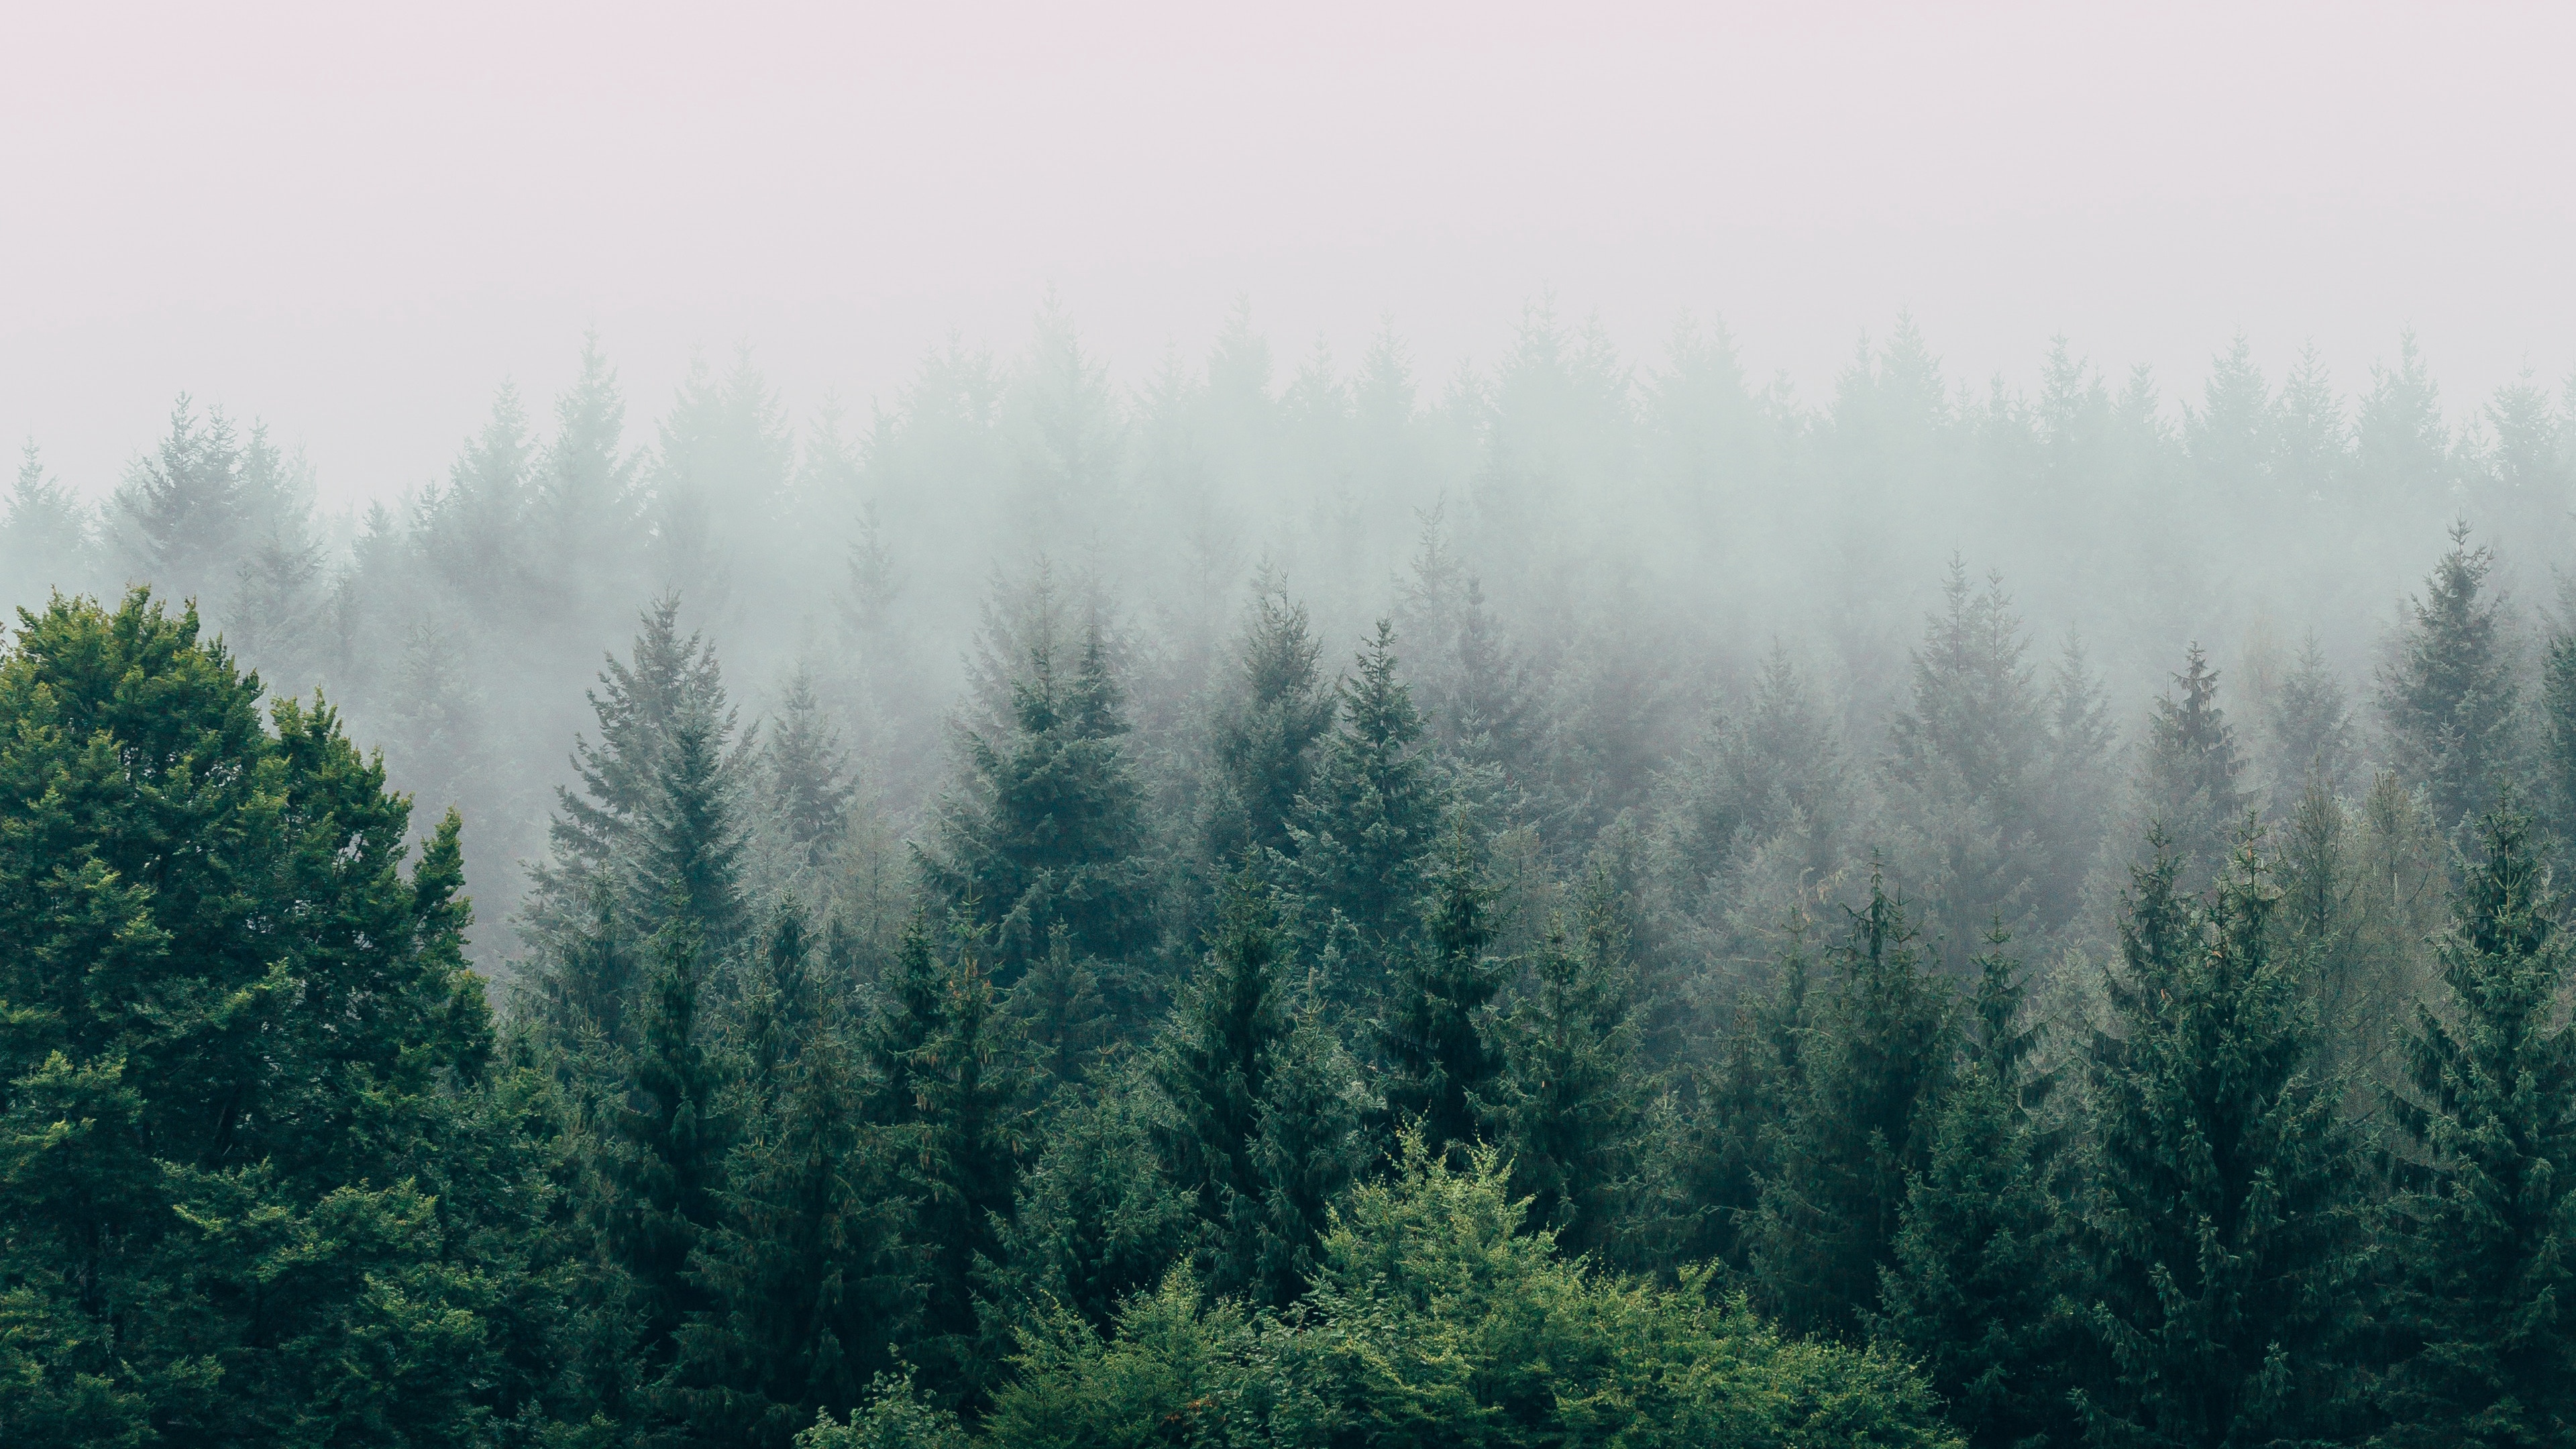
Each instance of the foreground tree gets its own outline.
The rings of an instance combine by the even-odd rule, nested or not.
[[[2092,1059],[2094,1166],[2086,1222],[2098,1273],[2089,1319],[2106,1355],[2106,1382],[2082,1401],[2088,1433],[2099,1443],[2214,1446],[2330,1440],[2351,1422],[2355,1393],[2350,1369],[2358,1272],[2355,1153],[2335,1113],[2339,1093],[2311,1075],[2314,1029],[2293,968],[2273,952],[2274,890],[2250,841],[2243,843],[2210,908],[2176,893],[2179,864],[2159,840],[2155,865],[2137,870],[2111,997],[2118,1034],[2099,1038]]]
[[[497,1206],[530,1187],[527,1164],[485,1111],[496,1081],[483,989],[463,964],[459,823],[449,815],[405,874],[411,814],[322,704],[274,703],[262,725],[259,682],[200,636],[194,610],[173,615],[139,589],[113,611],[76,599],[27,615],[0,664],[0,1110],[0,1439],[24,1445],[321,1442],[382,1434],[391,1414],[420,1442],[462,1441],[486,1415],[514,1413],[532,1392],[530,1365],[509,1361],[493,1327],[520,1299],[526,1221]]]
[[[2576,1037],[2561,1017],[2571,949],[2563,928],[2565,906],[2541,860],[2530,818],[2509,806],[2487,815],[2438,949],[2444,990],[2440,1000],[2418,1005],[2407,1039],[2405,1085],[2392,1102],[2408,1146],[2395,1213],[2400,1277],[2390,1316],[2407,1352],[2388,1382],[2391,1442],[2406,1445],[2522,1446],[2565,1443],[2576,1430],[2576,1172]]]

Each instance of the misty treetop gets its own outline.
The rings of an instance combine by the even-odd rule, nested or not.
[[[863,421],[794,418],[746,354],[696,367],[661,417],[637,426],[597,344],[543,422],[509,389],[443,480],[355,521],[318,513],[312,472],[266,430],[186,400],[100,512],[28,454],[6,522],[14,588],[64,587],[20,612],[0,654],[0,1433],[9,1444],[874,1445],[2539,1445],[2576,1441],[2568,1267],[2576,1093],[2561,868],[2576,837],[2576,617],[2545,581],[2569,562],[2576,439],[2547,391],[2521,383],[2454,426],[2410,341],[2348,401],[2308,355],[2275,384],[2240,338],[2179,405],[2054,349],[2035,395],[1954,388],[1910,324],[1863,352],[1821,404],[1750,386],[1722,331],[1687,330],[1643,367],[1536,306],[1504,359],[1428,387],[1396,341],[1282,370],[1240,311],[1206,361],[1124,387],[1052,310],[1019,357],[949,346]]]

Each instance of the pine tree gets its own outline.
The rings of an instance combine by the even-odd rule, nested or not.
[[[214,602],[215,594],[230,587],[233,567],[255,535],[255,521],[242,479],[242,449],[237,433],[219,408],[199,419],[191,399],[182,394],[172,408],[168,432],[151,455],[135,460],[115,497],[117,551],[130,582],[149,584],[165,596]]]
[[[1714,1062],[1690,1073],[1688,1099],[1659,1104],[1672,1125],[1662,1135],[1661,1160],[1648,1163],[1655,1256],[1662,1266],[1714,1261],[1732,1272],[1745,1271],[1755,1239],[1762,1182],[1777,1173],[1782,1128],[1793,1106],[1804,1098],[1817,999],[1803,915],[1788,922],[1788,940],[1767,989],[1738,1004],[1717,1045]]]
[[[1874,871],[1869,901],[1851,914],[1851,933],[1835,955],[1836,979],[1802,1054],[1803,1090],[1783,1115],[1775,1170],[1761,1179],[1748,1256],[1760,1299],[1796,1331],[1834,1335],[1853,1332],[1878,1299],[1880,1272],[1891,1262],[1910,1177],[1924,1168],[1948,1082],[1957,1027],[1950,991],[1932,975],[1915,922]]]
[[[2311,1076],[2313,1029],[2292,967],[2273,950],[2275,894],[2249,839],[2206,910],[2177,893],[2180,864],[2167,849],[2134,873],[2118,971],[2108,983],[2118,1034],[2098,1037],[2092,1057],[2094,1163],[2083,1228],[2095,1256],[2095,1296],[2087,1317],[2106,1355],[2105,1381],[2080,1406],[2096,1442],[2200,1446],[2332,1440],[2349,1417],[2352,1380],[2347,1368],[2358,1261],[2355,1248],[2356,1162],[2328,1085]]]
[[[715,717],[700,699],[688,701],[669,724],[641,818],[635,824],[632,915],[652,930],[683,920],[711,954],[723,956],[742,940],[749,923],[741,876],[745,834],[738,818],[738,768],[726,747],[732,716]]]
[[[1319,1007],[1310,1001],[1290,1015],[1285,1033],[1275,1044],[1257,1116],[1250,1155],[1261,1191],[1257,1293],[1250,1295],[1282,1310],[1305,1294],[1321,1259],[1322,1244],[1345,1193],[1363,1166],[1359,1072],[1327,1024]]]
[[[1964,1060],[1939,1112],[1925,1164],[1909,1181],[1902,1225],[1880,1277],[1882,1310],[1871,1319],[1876,1333],[1914,1353],[1976,1447],[2073,1444],[2078,1436],[2066,1399],[2075,1345],[2066,1296],[2082,1288],[2067,1267],[2071,1247],[2063,1211],[2059,1136],[2040,1115],[2054,1081],[2033,1059],[2041,1044],[2039,1028],[2024,1012],[2025,981],[1999,930],[1982,956]]]
[[[1201,1280],[1216,1294],[1234,1296],[1259,1283],[1264,1196],[1254,1150],[1275,1057],[1291,1025],[1274,910],[1267,894],[1241,875],[1229,882],[1207,959],[1160,1041],[1155,1073],[1174,1114],[1160,1141],[1173,1178],[1193,1200],[1200,1227],[1195,1266]]]
[[[2553,629],[2546,638],[2543,664],[2539,730],[2541,813],[2563,843],[2576,843],[2576,629]]]
[[[2344,690],[2325,657],[2313,631],[2304,640],[2291,670],[2284,676],[2271,704],[2269,722],[2270,770],[2275,811],[2285,812],[2314,776],[2332,793],[2349,789],[2355,764],[2350,713]]]
[[[760,782],[763,795],[764,828],[776,835],[794,869],[819,870],[847,835],[858,790],[848,755],[817,701],[812,673],[801,668],[789,679],[777,720],[769,730],[762,748]]]
[[[2451,834],[2491,803],[2513,760],[2519,690],[2501,604],[2486,588],[2493,558],[2485,547],[2470,549],[2464,521],[2451,528],[2452,547],[2428,578],[2426,592],[2411,602],[2393,663],[2380,672],[2379,702],[2401,776],[2427,792],[2437,828]]]
[[[899,1139],[899,1179],[918,1204],[912,1245],[922,1259],[920,1330],[912,1345],[913,1359],[934,1388],[953,1402],[965,1402],[989,1388],[994,1365],[980,1338],[985,1297],[978,1286],[987,1264],[999,1258],[1022,1163],[1030,1151],[1029,1104],[1033,1087],[1013,1021],[1002,1009],[980,959],[978,932],[961,925],[954,960],[942,971],[930,1031],[902,1062],[914,1097],[908,1133]]]
[[[1528,1196],[1535,1221],[1556,1231],[1559,1247],[1572,1253],[1608,1250],[1627,1233],[1645,1149],[1646,1105],[1631,1019],[1633,976],[1620,901],[1605,871],[1597,867],[1583,884],[1574,931],[1558,918],[1538,952],[1531,980],[1500,1025],[1505,1066],[1494,1091],[1495,1140],[1511,1161],[1515,1190]]]
[[[1291,603],[1283,593],[1273,590],[1259,593],[1237,646],[1240,677],[1216,724],[1214,750],[1224,789],[1209,825],[1207,849],[1212,860],[1230,859],[1246,848],[1282,853],[1291,847],[1289,828],[1298,798],[1306,792],[1314,770],[1315,745],[1332,725],[1337,704],[1318,673],[1319,642],[1312,635],[1304,605]]]
[[[2180,864],[2184,887],[2195,890],[2219,873],[2248,804],[2240,779],[2244,762],[2233,731],[2217,701],[2218,672],[2209,668],[2198,644],[2187,649],[2185,670],[2172,677],[2180,698],[2170,692],[2154,706],[2137,786],[2137,809],[2144,822],[2157,828]]]
[[[1914,652],[1912,698],[1891,724],[1886,772],[1890,803],[1910,857],[1920,858],[1913,877],[1933,884],[1924,923],[1945,938],[1965,942],[1995,918],[2018,931],[2056,927],[2034,916],[2046,842],[2036,833],[2040,818],[2033,809],[2043,734],[2032,725],[2044,716],[2035,671],[2026,661],[2027,641],[1998,576],[1981,592],[1972,587],[1963,564],[1954,558],[1945,588],[1946,610],[1928,620],[1923,644]]]
[[[1156,1136],[1163,1128],[1163,1094],[1130,1060],[1101,1064],[1087,1079],[1051,1098],[1035,1158],[1021,1179],[1014,1213],[1001,1228],[1002,1250],[988,1278],[997,1317],[1016,1328],[1043,1320],[1051,1312],[1069,1311],[1097,1330],[1109,1327],[1122,1301],[1156,1286],[1175,1262],[1187,1258],[1200,1225],[1193,1195],[1169,1178]]]
[[[2389,1442],[2402,1445],[2537,1445],[2565,1443],[2576,1430],[2576,1258],[2576,1185],[2563,1166],[2576,1160],[2576,1034],[2563,1022],[2559,1003],[2570,971],[2563,903],[2541,861],[2532,820],[2509,805],[2485,816],[2440,944],[2443,999],[2417,1005],[2406,1039],[2405,1086],[2391,1098],[2406,1150],[2394,1215],[2400,1270],[2389,1316],[2406,1354],[2388,1380]]]
[[[999,734],[963,733],[960,790],[944,800],[932,845],[914,850],[926,884],[954,910],[973,912],[997,930],[996,979],[1015,982],[1046,950],[1055,925],[1065,926],[1076,961],[1103,963],[1131,1001],[1144,989],[1133,977],[1152,932],[1141,793],[1121,739],[1128,729],[1098,622],[1088,628],[1076,668],[1065,678],[1049,622],[1041,621],[1010,684],[1010,721]]]
[[[1416,936],[1416,910],[1437,825],[1437,801],[1423,746],[1423,727],[1406,685],[1398,678],[1392,625],[1381,619],[1372,642],[1357,658],[1357,675],[1339,686],[1340,722],[1327,742],[1311,788],[1298,798],[1289,834],[1296,850],[1289,878],[1296,889],[1300,946],[1326,967],[1326,985],[1339,1006],[1354,1007],[1375,997]]]
[[[629,1089],[612,1110],[606,1170],[608,1234],[617,1261],[637,1284],[647,1375],[669,1364],[676,1350],[674,1336],[708,1301],[690,1271],[690,1255],[719,1222],[730,1127],[719,1103],[726,1087],[724,1067],[711,1056],[700,1014],[704,971],[700,946],[684,922],[661,935],[639,1042],[626,1071]]]
[[[45,469],[35,444],[30,440],[23,447],[21,464],[4,510],[0,508],[0,604],[35,608],[51,591],[77,592],[88,584],[92,573],[90,519],[75,495]]]
[[[1437,1152],[1484,1140],[1484,1104],[1503,1063],[1494,1043],[1489,1007],[1501,984],[1497,964],[1488,953],[1494,935],[1489,917],[1493,892],[1463,814],[1453,823],[1441,870],[1425,900],[1426,926],[1404,974],[1388,991],[1376,1027],[1384,1067],[1384,1096],[1390,1142],[1396,1132],[1414,1131]]]

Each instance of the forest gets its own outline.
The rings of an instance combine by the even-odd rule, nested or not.
[[[1643,362],[1537,300],[1499,357],[1429,381],[1391,327],[1349,368],[1322,349],[1282,368],[1244,304],[1203,351],[1119,381],[1052,302],[1012,353],[943,344],[893,398],[793,412],[747,350],[708,360],[642,425],[599,338],[551,400],[503,388],[444,476],[354,512],[331,509],[286,431],[183,396],[119,480],[61,480],[29,442],[0,532],[0,924],[0,1441],[12,1445],[867,1446],[2489,1446],[2576,1444],[2576,1113],[2568,861],[2576,818],[2576,387],[2523,379],[2454,411],[2410,334],[2350,392],[2308,350],[2274,378],[2240,336],[2178,393],[2052,344],[2029,386],[1958,383],[1903,317],[1813,402],[1754,374],[1722,327],[1687,324]]]

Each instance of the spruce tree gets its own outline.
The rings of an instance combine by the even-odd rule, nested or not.
[[[989,1388],[996,1364],[982,1343],[985,1265],[999,1258],[1022,1164],[1030,1150],[1030,1100],[1033,1086],[1013,1020],[1002,1009],[982,961],[978,931],[961,924],[952,960],[941,973],[931,1029],[903,1062],[915,1100],[908,1131],[898,1138],[898,1179],[918,1204],[911,1244],[921,1261],[920,1327],[911,1358],[934,1389],[954,1402],[967,1402]]]
[[[2170,692],[2154,706],[2137,784],[2137,812],[2145,824],[2156,827],[2181,866],[2183,887],[2195,891],[2220,873],[2248,803],[2240,781],[2244,762],[2233,729],[2217,702],[2218,676],[2196,643],[2187,650],[2185,669],[2171,678],[2179,693]]]
[[[1999,929],[1982,956],[1963,1063],[1940,1108],[1924,1167],[1911,1178],[1890,1264],[1880,1270],[1881,1309],[1871,1320],[1876,1333],[1915,1354],[1973,1445],[2030,1449],[2075,1442],[2079,1435],[2067,1399],[2076,1345],[2067,1296],[2082,1286],[2069,1271],[2059,1135],[2041,1115],[2054,1080],[2033,1062],[2041,1037],[2024,1010],[2025,980]]]
[[[680,1327],[708,1304],[690,1268],[690,1255],[719,1222],[729,1130],[722,1103],[727,1084],[722,1062],[709,1052],[708,1033],[700,1018],[705,970],[699,943],[683,921],[658,937],[640,1041],[625,1074],[629,1088],[612,1107],[605,1176],[608,1237],[617,1262],[635,1281],[646,1370],[655,1372],[671,1363]]]
[[[1761,1179],[1748,1256],[1760,1299],[1785,1325],[1802,1332],[1841,1336],[1855,1331],[1878,1300],[1880,1271],[1891,1263],[1910,1176],[1924,1169],[1951,1072],[1957,1029],[1951,992],[1935,975],[1909,912],[1874,871],[1868,903],[1851,913],[1850,934],[1834,956],[1835,980],[1804,1048],[1802,1090],[1781,1121],[1775,1169]]]
[[[1223,786],[1209,820],[1207,848],[1211,859],[1223,861],[1248,848],[1281,853],[1292,847],[1288,832],[1298,797],[1306,792],[1315,767],[1315,747],[1333,722],[1337,703],[1318,672],[1320,645],[1310,631],[1306,608],[1274,590],[1258,594],[1237,646],[1239,677],[1216,722],[1214,752]]]
[[[1295,850],[1288,876],[1296,895],[1300,946],[1325,967],[1325,986],[1340,1007],[1356,1008],[1376,998],[1416,937],[1417,909],[1438,822],[1438,801],[1423,744],[1423,726],[1406,685],[1398,677],[1392,625],[1381,619],[1371,643],[1358,656],[1357,673],[1339,688],[1340,721],[1327,742],[1309,791],[1298,797],[1290,835]]]
[[[995,979],[1013,983],[1045,953],[1055,925],[1066,927],[1074,960],[1100,963],[1132,1005],[1145,988],[1135,975],[1152,934],[1142,793],[1122,742],[1127,728],[1102,629],[1095,622],[1069,675],[1048,626],[1038,628],[1010,684],[1009,728],[994,734],[963,733],[960,788],[943,801],[931,844],[914,848],[925,882],[952,910],[972,913],[996,932]]]
[[[745,832],[739,821],[739,771],[725,748],[732,719],[712,715],[704,700],[690,700],[671,721],[651,779],[651,792],[634,832],[633,913],[650,930],[683,920],[710,952],[721,957],[742,940],[748,924],[742,877]]]
[[[1632,1020],[1633,972],[1619,899],[1605,871],[1597,867],[1582,886],[1573,929],[1559,917],[1540,947],[1530,981],[1499,1026],[1505,1061],[1491,1104],[1496,1141],[1511,1161],[1515,1191],[1528,1196],[1535,1221],[1555,1231],[1560,1248],[1572,1252],[1607,1250],[1629,1229],[1633,1200],[1638,1190],[1647,1125],[1645,1084],[1636,1057]]]
[[[1498,964],[1488,952],[1495,936],[1489,916],[1494,892],[1463,813],[1453,822],[1444,862],[1424,902],[1426,924],[1404,972],[1386,994],[1375,1029],[1384,1064],[1383,1092],[1390,1144],[1398,1132],[1414,1131],[1436,1152],[1485,1140],[1485,1105],[1503,1062],[1494,1042],[1490,1006],[1501,984]]]
[[[1274,910],[1265,892],[1242,875],[1229,882],[1208,958],[1177,1010],[1158,1047],[1156,1075],[1173,1109],[1173,1122],[1160,1136],[1174,1180],[1193,1198],[1201,1228],[1195,1263],[1202,1282],[1220,1295],[1240,1295],[1259,1278],[1263,1190],[1253,1151],[1277,1050],[1289,1027],[1289,1006]]]
[[[2484,809],[2513,765],[2519,690],[2502,605],[2487,586],[2494,559],[2486,547],[2470,548],[2464,521],[2451,529],[2452,548],[2429,575],[2425,592],[2410,603],[2393,662],[2380,671],[2379,703],[2401,777],[2426,792],[2437,828],[2448,836]]]
[[[2541,683],[2541,706],[2539,728],[2540,777],[2537,783],[2542,817],[2553,827],[2562,846],[2576,844],[2576,630],[2561,628],[2552,630],[2546,638]]]
[[[1042,1321],[1051,1313],[1067,1310],[1095,1329],[1107,1329],[1124,1299],[1155,1287],[1175,1262],[1189,1256],[1200,1226],[1194,1195],[1170,1178],[1157,1137],[1167,1129],[1163,1091],[1130,1059],[1099,1063],[1085,1080],[1051,1097],[1035,1157],[1021,1178],[1014,1213],[1001,1227],[1002,1250],[988,1276],[997,1318],[1017,1329]]]
[[[2438,950],[2444,990],[2439,1001],[2418,1003],[2406,1039],[2405,1085],[2390,1101],[2404,1142],[2393,1221],[2400,1268],[2388,1315],[2405,1355],[2386,1382],[2391,1444],[2515,1446],[2566,1443],[2576,1426],[2576,1176],[2576,1040],[2559,1006],[2571,966],[2562,899],[2549,876],[2529,816],[2509,805],[2485,816]]]
[[[232,582],[232,570],[256,534],[252,502],[245,494],[241,440],[220,408],[200,419],[190,398],[182,394],[173,406],[168,431],[150,455],[136,459],[114,499],[116,548],[128,582],[150,585],[166,597],[199,600],[211,607]]]
[[[2098,1036],[2091,1059],[2093,1164],[2083,1223],[2096,1273],[2088,1323],[2104,1354],[2104,1381],[2080,1403],[2088,1432],[2097,1442],[2199,1446],[2332,1440],[2349,1422],[2352,1404],[2351,1333],[2358,1276],[2355,1154],[2335,1113],[2336,1093],[2312,1075],[2313,1027],[2292,966],[2276,953],[2269,870],[2246,840],[2208,908],[2178,893],[2179,862],[2159,841],[2154,864],[2136,870],[2110,995],[2117,1032]]]
[[[2355,764],[2352,721],[2345,693],[2313,632],[2309,634],[2271,701],[2269,714],[2270,774],[2275,812],[2286,813],[2313,775],[2331,792],[2349,789]]]

